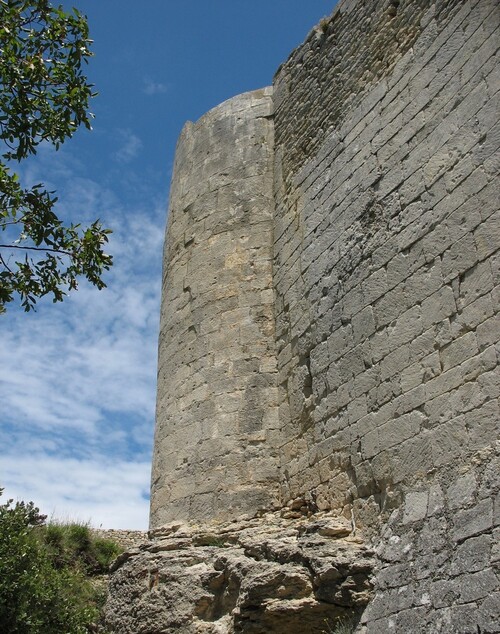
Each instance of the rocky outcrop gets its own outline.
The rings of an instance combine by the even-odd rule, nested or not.
[[[170,633],[225,634],[235,633],[256,634],[267,632],[293,634],[333,632],[339,622],[356,618],[370,600],[372,587],[371,576],[375,563],[373,553],[353,531],[350,522],[329,513],[302,515],[300,511],[289,507],[283,512],[266,513],[261,517],[220,525],[193,526],[174,524],[152,532],[150,541],[126,552],[116,561],[110,585],[110,596],[104,611],[104,631],[120,634],[166,634]]]

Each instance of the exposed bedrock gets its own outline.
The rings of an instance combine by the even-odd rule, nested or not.
[[[177,525],[153,532],[153,540],[128,552],[117,561],[111,583],[111,598],[105,609],[105,626],[108,631],[123,634],[230,634],[234,633],[257,634],[318,634],[331,632],[340,621],[359,621],[359,613],[369,601],[372,588],[371,577],[374,566],[373,553],[352,532],[350,522],[327,513],[287,520],[275,511],[254,519],[222,525],[187,526]]]

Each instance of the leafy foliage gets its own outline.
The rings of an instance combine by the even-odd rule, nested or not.
[[[58,199],[40,183],[30,188],[23,188],[16,173],[12,171],[12,165],[36,153],[39,145],[46,141],[57,148],[82,125],[90,129],[92,114],[88,112],[89,99],[95,94],[82,71],[82,65],[92,56],[86,18],[75,9],[69,14],[45,0],[0,0],[0,145],[3,149],[0,162],[0,227],[3,237],[0,241],[0,313],[17,293],[26,312],[33,309],[38,298],[51,293],[54,302],[62,301],[66,290],[77,289],[78,277],[83,276],[99,289],[105,286],[101,275],[112,265],[112,257],[103,251],[110,232],[97,220],[88,229],[75,224],[66,227],[53,211]]]
[[[121,550],[113,541],[93,538],[88,526],[76,524],[45,524],[45,518],[33,504],[9,500],[0,507],[0,631],[12,634],[83,634],[89,631],[90,624],[97,619],[104,597],[104,589],[92,581],[92,576],[106,572],[110,563]]]

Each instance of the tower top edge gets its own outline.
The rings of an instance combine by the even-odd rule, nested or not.
[[[204,125],[211,120],[216,120],[224,118],[225,116],[236,115],[242,112],[248,112],[255,108],[261,110],[263,103],[268,102],[270,106],[270,110],[269,114],[272,114],[271,109],[273,90],[271,85],[266,87],[241,93],[226,100],[210,109],[194,122],[189,120],[185,123],[184,128],[194,126]],[[263,116],[256,112],[256,116]]]

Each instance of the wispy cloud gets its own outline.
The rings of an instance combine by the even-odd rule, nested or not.
[[[128,163],[138,156],[139,153],[143,146],[141,139],[137,136],[127,129],[128,130],[118,130],[118,136],[120,143],[118,149],[114,152],[113,157],[116,161],[123,164]]]
[[[56,519],[89,522],[93,527],[136,529],[145,529],[148,509],[149,475],[149,463],[117,461],[113,463],[106,462],[105,455],[95,459],[81,460],[70,458],[49,457],[42,452],[29,456],[11,455],[3,456],[0,474],[5,485],[4,496],[16,499],[33,500],[43,513]]]
[[[154,81],[150,78],[144,78],[144,85],[143,92],[148,95],[152,95],[163,94],[167,93],[168,89],[167,85],[163,83]]]
[[[121,199],[105,186],[85,176],[77,176],[70,160],[60,153],[41,155],[41,165],[30,166],[32,180],[43,180],[39,174],[57,174],[57,190],[66,220],[100,217],[105,225],[113,228],[109,248],[114,257],[114,266],[106,276],[107,288],[99,291],[83,283],[79,291],[68,296],[62,304],[52,305],[49,300],[41,300],[36,314],[26,314],[13,308],[0,318],[0,444],[3,450],[0,465],[0,486],[6,486],[10,496],[33,500],[44,512],[75,516],[98,525],[143,529],[147,524],[147,499],[154,418],[157,337],[161,272],[161,251],[165,211],[162,203],[143,192],[135,199],[125,196]]]

